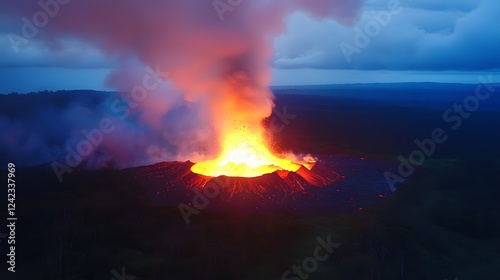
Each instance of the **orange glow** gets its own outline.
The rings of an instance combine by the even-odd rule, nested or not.
[[[262,124],[263,120],[271,115],[274,106],[273,102],[274,96],[267,86],[271,74],[263,70],[256,81],[252,80],[245,72],[235,72],[227,76],[224,83],[220,83],[211,96],[211,102],[207,113],[207,117],[213,125],[219,146],[219,152],[217,158],[197,163],[190,168],[192,172],[206,176],[215,177],[224,175],[231,177],[256,177],[277,171],[297,171],[302,165],[309,169],[314,165],[313,160],[297,160],[295,156],[280,157],[272,153],[266,140],[266,133]]]
[[[231,177],[254,177],[280,170],[297,171],[303,164],[296,163],[294,159],[287,159],[278,157],[272,154],[266,145],[264,137],[260,131],[251,131],[247,127],[242,127],[224,138],[222,142],[222,150],[219,156],[215,159],[198,163],[190,169],[195,173],[207,176],[215,177],[223,175]],[[312,161],[304,164],[310,170]]]

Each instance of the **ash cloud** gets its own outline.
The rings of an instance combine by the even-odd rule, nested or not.
[[[247,0],[225,12],[222,22],[213,1],[197,0],[171,1],[125,1],[75,0],[69,1],[43,0],[11,1],[1,0],[3,21],[8,21],[8,32],[22,36],[25,19],[32,22],[37,12],[44,11],[50,15],[46,24],[38,28],[31,41],[55,51],[62,48],[60,42],[76,40],[97,49],[106,57],[111,58],[119,65],[107,78],[107,85],[123,93],[118,97],[103,97],[97,104],[81,105],[79,98],[58,108],[39,108],[29,120],[0,114],[0,125],[8,132],[0,140],[4,149],[0,155],[33,163],[51,160],[65,154],[67,146],[77,145],[83,129],[95,129],[104,117],[108,116],[116,127],[113,133],[106,134],[104,139],[86,159],[90,166],[112,166],[123,167],[165,160],[194,160],[213,155],[217,150],[217,141],[229,127],[243,123],[256,126],[272,113],[274,96],[268,88],[271,78],[271,61],[273,57],[273,38],[285,31],[287,15],[299,10],[317,18],[334,18],[342,24],[354,24],[363,1],[299,0]],[[136,86],[144,84],[145,66],[168,74],[168,82],[148,90],[148,97],[134,105],[125,102]],[[223,2],[228,5],[237,1]]]

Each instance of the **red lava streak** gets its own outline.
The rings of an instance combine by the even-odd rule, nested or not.
[[[301,165],[297,171],[289,171],[279,170],[259,176],[250,178],[244,177],[231,177],[225,176],[211,177],[198,174],[191,171],[191,167],[195,164],[187,160],[187,162],[167,162],[161,163],[148,167],[146,172],[141,174],[148,174],[148,180],[165,182],[168,188],[180,187],[184,187],[192,189],[203,189],[209,186],[214,186],[229,193],[260,193],[276,191],[284,193],[291,193],[303,191],[308,187],[322,187],[330,185],[341,178],[338,174],[321,164],[321,162],[317,162],[309,169]]]

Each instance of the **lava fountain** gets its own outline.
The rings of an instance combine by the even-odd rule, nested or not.
[[[228,134],[222,141],[222,150],[220,154],[217,158],[195,164],[191,169],[195,173],[207,176],[216,177],[224,175],[230,177],[255,177],[270,173],[277,171],[289,171],[296,172],[302,165],[309,169],[312,167],[314,161],[312,159],[302,164],[297,163],[295,159],[282,158],[275,155],[268,149],[267,144],[261,132],[250,131],[245,125],[239,129]]]
[[[253,84],[249,76],[240,70],[228,75],[225,82],[221,86],[219,96],[214,97],[215,102],[210,113],[212,122],[215,126],[219,144],[219,153],[216,158],[206,161],[199,162],[192,167],[191,171],[201,175],[213,177],[223,176],[234,177],[256,177],[275,172],[287,171],[296,172],[302,166],[310,169],[314,163],[310,160],[298,160],[293,156],[280,157],[274,154],[269,147],[265,130],[262,124],[263,120],[271,114],[274,105],[273,101],[274,97],[270,91],[265,85],[258,87],[248,86]]]

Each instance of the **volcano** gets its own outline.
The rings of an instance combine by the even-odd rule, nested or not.
[[[226,210],[245,210],[285,208],[289,208],[299,199],[306,199],[312,195],[315,189],[329,186],[342,177],[322,164],[317,162],[309,169],[302,165],[295,171],[280,170],[253,177],[233,177],[224,175],[215,177],[202,175],[193,172],[192,168],[196,164],[190,161],[185,162],[165,162],[136,169],[123,170],[136,180],[148,186],[150,200],[163,204],[172,204],[183,203],[196,206],[196,196],[200,194],[215,193],[211,206]]]
[[[154,185],[163,184],[166,189],[170,189],[178,187],[184,187],[195,190],[202,190],[207,187],[214,187],[233,196],[238,193],[257,194],[262,194],[268,192],[280,192],[288,194],[304,191],[308,188],[313,187],[323,187],[332,184],[342,177],[340,175],[324,166],[320,163],[315,163],[311,169],[302,166],[296,171],[279,170],[256,177],[238,177],[222,176],[214,177],[197,174],[190,169],[196,164],[190,161],[184,162],[165,162],[143,168],[138,172],[134,172],[135,168],[128,171],[138,180],[151,183]]]
[[[142,185],[147,189],[148,200],[163,205],[176,205],[180,203],[192,205],[197,193],[212,192],[217,189],[218,195],[210,201],[210,208],[224,210],[248,209],[253,211],[257,209],[265,210],[280,209],[296,211],[301,213],[308,212],[326,213],[325,211],[334,212],[351,211],[374,204],[390,195],[390,191],[387,186],[384,177],[380,175],[388,166],[381,162],[349,157],[322,157],[309,168],[301,165],[297,171],[290,171],[280,170],[254,177],[208,176],[197,174],[190,169],[196,164],[190,161],[182,162],[175,161],[158,163],[153,165],[125,169],[121,171],[125,176]]]

